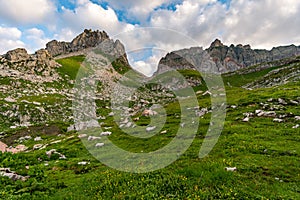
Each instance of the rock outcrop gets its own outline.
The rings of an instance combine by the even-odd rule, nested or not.
[[[300,55],[300,46],[295,46],[295,45],[275,47],[271,50],[253,50],[250,45],[242,45],[240,44],[236,46],[232,44],[229,46],[224,45],[219,39],[216,39],[206,51],[207,51],[211,58],[216,64],[217,68],[220,73],[224,73],[234,71],[251,66],[275,61],[291,57]],[[186,59],[182,58],[182,54],[191,56],[192,57],[198,56],[197,53],[203,49],[199,47],[193,47],[195,48],[185,49],[169,53],[165,57],[160,60],[159,65],[163,65],[168,66],[175,69],[187,69],[194,68],[193,64],[186,61]]]
[[[9,51],[5,54],[5,57],[8,61],[13,62],[25,61],[29,59],[30,57],[30,55],[28,54],[26,49],[22,48],[17,48],[17,49]]]
[[[59,65],[52,57],[47,50],[43,49],[38,50],[33,54],[28,54],[26,49],[22,48],[17,48],[17,49],[9,51],[4,55],[0,57],[0,70],[1,76],[5,77],[9,77],[18,79],[22,79],[35,82],[52,82],[58,80],[59,76],[56,71],[56,69]]]
[[[70,42],[60,42],[56,40],[50,41],[50,42],[46,44],[46,48],[52,56],[56,56],[73,52],[75,52],[86,49],[86,48],[95,47],[100,44],[105,40],[109,40],[109,37],[105,31],[93,31],[85,29],[84,32],[79,35]]]
[[[125,51],[124,45],[118,40],[115,41],[109,38],[109,37],[105,31],[98,31],[100,30],[94,31],[85,29],[83,33],[74,38],[71,42],[60,42],[56,40],[51,41],[46,44],[46,49],[50,54],[50,55],[54,57],[68,54],[76,52],[80,52],[82,54],[86,54],[90,52],[85,50],[89,49],[96,49],[100,50],[104,53],[115,58],[123,64],[129,66],[127,58]]]

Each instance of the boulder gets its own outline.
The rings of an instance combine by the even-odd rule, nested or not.
[[[103,147],[104,145],[104,143],[98,143],[94,146],[97,148]]]
[[[28,176],[23,176],[19,175],[16,173],[10,170],[10,168],[0,168],[0,176],[4,176],[9,178],[10,179],[14,181],[21,180],[21,181],[25,181],[30,177]]]
[[[12,62],[16,62],[25,61],[29,59],[30,57],[30,56],[27,52],[27,50],[23,48],[17,48],[17,49],[9,51],[6,53],[5,57],[8,61]]]
[[[154,127],[147,127],[146,130],[148,132],[152,131],[156,129],[156,126],[152,126]]]

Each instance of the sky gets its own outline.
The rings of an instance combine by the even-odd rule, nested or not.
[[[68,0],[0,0],[0,54],[19,47],[24,47],[31,53],[45,46],[47,42],[53,39],[64,41],[70,41],[85,29],[104,30],[114,39],[120,39],[126,49],[130,49],[129,59],[132,66],[146,74],[152,74],[159,58],[170,51],[190,46],[200,46],[207,47],[218,37],[225,45],[236,44],[250,44],[252,48],[263,49],[270,49],[275,46],[294,44],[300,45],[300,0],[177,0]],[[159,32],[157,29],[165,29],[170,31]],[[156,29],[143,29],[145,27],[155,27]],[[137,32],[140,37],[135,37]],[[140,56],[142,51],[144,56]]]

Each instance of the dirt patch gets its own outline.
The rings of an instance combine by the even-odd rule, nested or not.
[[[62,133],[63,132],[60,127],[59,127],[56,125],[48,125],[50,126],[45,126],[29,127],[25,129],[19,130],[14,133],[11,135],[1,139],[1,141],[9,146],[11,146],[15,143],[16,139],[17,141],[20,137],[29,136],[33,137],[46,135],[49,136],[54,136]]]

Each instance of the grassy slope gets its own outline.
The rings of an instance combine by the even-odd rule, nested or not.
[[[223,132],[217,144],[211,153],[202,160],[197,157],[202,142],[210,121],[210,114],[199,120],[201,124],[196,139],[186,153],[170,166],[155,172],[143,174],[134,174],[121,172],[108,168],[92,157],[87,151],[78,138],[66,138],[77,133],[67,133],[61,137],[52,136],[46,137],[42,143],[48,143],[53,140],[66,139],[60,143],[50,145],[45,149],[16,155],[4,154],[0,155],[0,167],[10,167],[19,173],[32,176],[27,182],[13,182],[6,178],[0,178],[0,195],[2,199],[154,199],[300,199],[300,148],[299,144],[300,138],[299,129],[290,129],[296,122],[292,117],[287,119],[285,123],[274,123],[271,118],[253,118],[249,123],[241,122],[244,112],[253,112],[261,107],[260,103],[264,103],[270,98],[294,99],[298,97],[300,82],[285,85],[278,88],[260,89],[250,91],[235,87],[227,87],[227,104],[232,105],[237,105],[237,109],[229,108]],[[104,120],[106,126],[112,126],[113,133],[110,137],[119,146],[133,152],[153,150],[163,146],[175,136],[179,123],[176,115],[181,114],[176,103],[167,105],[168,117],[168,122],[165,126],[169,133],[163,135],[158,135],[146,141],[138,140],[133,140],[120,132],[111,118]],[[259,72],[259,76],[255,74],[244,75],[241,79],[235,76],[227,79],[232,86],[239,86],[241,82],[246,83],[268,72]],[[54,148],[66,155],[67,160],[58,160],[56,157],[49,159],[44,152]],[[288,105],[280,112],[286,113],[291,112],[295,115],[300,115],[298,106]],[[198,96],[200,108],[209,106],[209,98],[205,96]],[[67,65],[63,64],[64,67],[61,72],[73,77],[74,71]],[[238,172],[225,172],[224,167],[238,167]],[[86,166],[78,166],[77,162],[90,160],[90,164]],[[141,117],[140,124],[147,124],[150,120]],[[39,162],[38,157],[49,162],[49,166],[44,166],[43,162]],[[37,142],[29,141],[26,145],[31,147]],[[61,62],[73,63],[79,61],[75,59]],[[105,114],[110,110],[100,109]],[[26,165],[30,166],[29,170],[25,169]]]
[[[57,60],[58,63],[62,65],[63,66],[59,68],[58,71],[64,77],[66,75],[68,75],[71,80],[75,80],[77,75],[77,73],[80,67],[82,62],[85,60],[85,56],[73,56],[73,57],[61,59]]]

